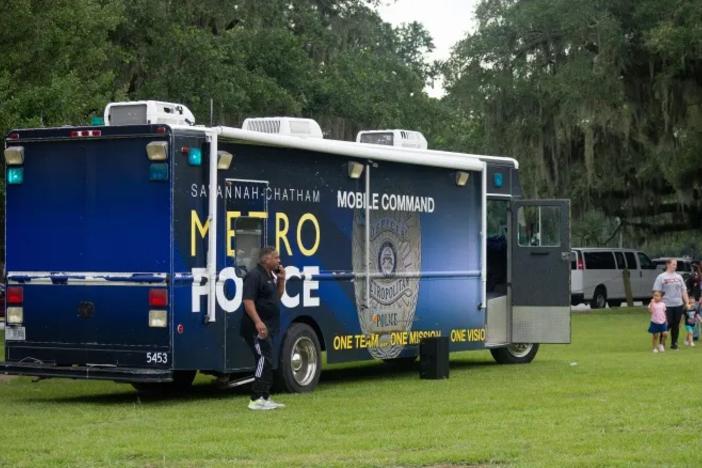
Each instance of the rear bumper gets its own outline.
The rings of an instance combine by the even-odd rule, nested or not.
[[[148,369],[116,367],[76,366],[58,366],[42,363],[33,363],[6,362],[0,364],[0,373],[16,375],[59,378],[107,380],[126,382],[153,383],[173,381],[173,371],[168,369]]]

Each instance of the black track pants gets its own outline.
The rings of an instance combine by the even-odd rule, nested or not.
[[[683,314],[683,306],[672,306],[666,308],[666,315],[668,323],[668,327],[671,333],[671,346],[676,345],[678,340],[680,325],[681,318]]]
[[[272,352],[272,342],[270,336],[264,339],[260,339],[257,335],[253,341],[253,350],[256,361],[255,374],[254,373],[255,380],[252,386],[251,400],[255,400],[261,397],[268,399],[270,392],[273,381]]]

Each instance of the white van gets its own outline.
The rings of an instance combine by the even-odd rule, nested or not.
[[[588,304],[593,308],[603,308],[608,304],[612,307],[621,305],[626,299],[623,277],[624,269],[629,269],[632,294],[633,298],[647,303],[650,298],[653,284],[656,277],[659,273],[654,262],[643,252],[633,249],[605,248],[573,248],[573,260],[571,264],[571,304],[576,305],[582,303]]]

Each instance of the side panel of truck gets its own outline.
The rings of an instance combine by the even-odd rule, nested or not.
[[[185,331],[174,338],[177,349],[211,349],[217,361],[225,358],[227,370],[246,369],[252,364],[251,355],[239,333],[243,310],[241,303],[241,277],[234,275],[237,264],[235,217],[253,215],[246,210],[265,206],[265,243],[277,247],[289,278],[283,302],[280,339],[291,322],[301,320],[313,323],[320,329],[329,362],[375,358],[392,358],[415,353],[421,336],[436,335],[450,336],[453,350],[483,347],[484,311],[481,307],[481,255],[482,177],[474,172],[465,187],[458,187],[452,170],[384,162],[367,165],[367,161],[356,161],[366,166],[360,179],[349,178],[348,165],[350,158],[299,150],[220,142],[219,148],[235,155],[230,169],[219,173],[218,270],[223,281],[218,299],[217,321],[224,320],[226,352],[218,354],[208,341],[216,327],[211,325],[200,326],[206,313],[206,295],[186,281],[176,284],[175,322],[184,324]],[[174,230],[175,234],[174,261],[176,277],[196,277],[206,265],[207,163],[191,167],[185,157],[176,159],[174,187],[175,209]],[[369,266],[365,262],[366,211],[364,207],[367,169],[370,173]],[[370,289],[366,295],[365,272],[371,270]]]

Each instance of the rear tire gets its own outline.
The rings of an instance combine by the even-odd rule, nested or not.
[[[190,389],[197,373],[196,371],[174,371],[174,380],[171,382],[147,383],[136,382],[131,384],[139,395],[149,396],[168,395],[183,393]]]
[[[322,364],[320,343],[315,332],[309,325],[302,323],[294,323],[288,330],[283,341],[278,372],[278,380],[283,390],[293,393],[311,392],[317,385],[320,377]]]
[[[598,309],[605,308],[607,303],[607,296],[606,289],[602,286],[598,286],[595,290],[591,304],[591,309]]]
[[[511,344],[505,347],[489,349],[495,361],[501,364],[524,364],[529,363],[533,360],[539,349],[539,344]]]

